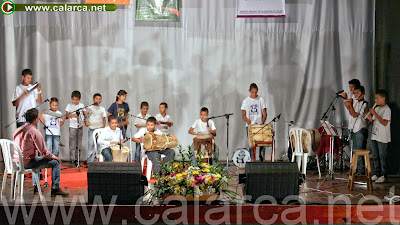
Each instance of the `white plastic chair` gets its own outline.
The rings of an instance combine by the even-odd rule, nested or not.
[[[95,152],[98,162],[103,162],[104,160],[104,158],[100,151],[98,151],[97,144],[96,136],[101,133],[101,131],[105,129],[106,128],[101,128],[94,130],[94,131],[92,136],[95,150]]]
[[[11,154],[10,146],[11,148],[11,141],[4,139],[0,139],[0,144],[2,152],[5,168],[3,178],[1,193],[1,200],[3,196],[3,192],[6,186],[7,178],[9,174],[11,175],[11,179],[10,198],[13,198],[14,186],[16,170],[13,166],[13,155],[9,155]]]
[[[14,186],[14,201],[16,198],[16,194],[18,191],[18,195],[23,196],[24,175],[27,174],[32,173],[32,177],[35,176],[37,182],[37,186],[40,198],[40,199],[44,199],[41,189],[40,185],[40,181],[37,172],[35,168],[31,169],[25,169],[23,164],[21,148],[14,142],[10,141],[8,141],[12,146],[13,144],[13,148],[12,149],[10,145],[10,156],[14,155],[15,151],[17,151],[19,164],[19,168],[14,161],[12,163],[13,167],[16,172],[16,180]]]
[[[307,163],[309,154],[312,150],[311,134],[305,129],[301,128],[290,128],[289,132],[291,143],[294,143],[294,150],[293,152],[291,161],[294,162],[296,156],[296,160],[298,165],[299,171],[301,168],[302,174],[306,175],[307,167]],[[308,152],[304,152],[302,141],[303,134],[304,132],[307,136],[307,144],[308,144],[307,148]],[[321,175],[318,156],[316,154],[317,165],[319,174],[319,178]],[[293,137],[296,140],[292,140]],[[302,169],[301,167],[302,164]]]
[[[144,163],[146,159],[147,163],[146,177],[148,181],[151,179],[153,169],[153,165],[152,161],[148,159],[147,154],[142,154],[141,162],[142,172],[143,174],[144,168]],[[161,157],[161,159],[165,158],[166,156],[162,154]]]

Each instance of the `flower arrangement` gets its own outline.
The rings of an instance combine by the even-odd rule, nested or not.
[[[150,189],[145,195],[150,195],[149,202],[153,202],[155,198],[161,198],[166,195],[180,195],[187,198],[191,197],[198,198],[206,194],[216,194],[220,195],[222,194],[229,199],[236,202],[241,198],[236,192],[228,190],[229,185],[229,181],[233,176],[227,172],[223,166],[217,165],[211,165],[205,162],[204,158],[201,155],[200,149],[198,149],[199,157],[196,159],[197,165],[190,159],[194,158],[190,146],[188,146],[188,153],[183,153],[181,146],[178,146],[179,151],[182,156],[182,161],[177,161],[173,160],[169,163],[161,164],[161,170],[159,174],[154,174],[154,176],[157,180],[154,185],[154,189]]]

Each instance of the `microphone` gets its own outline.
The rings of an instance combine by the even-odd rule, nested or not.
[[[336,92],[337,95],[344,92],[344,90],[340,90],[342,91]]]
[[[40,104],[51,101],[48,99],[47,99],[45,100]]]

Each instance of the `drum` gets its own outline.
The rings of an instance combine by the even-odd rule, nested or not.
[[[127,162],[127,160],[129,153],[130,150],[129,149],[127,146],[125,146],[121,149],[120,149],[120,145],[115,145],[110,147],[112,152],[113,158],[113,162]],[[121,151],[122,149],[122,157],[121,155]]]
[[[267,125],[263,125],[253,124],[255,125],[250,125],[249,124],[248,129],[249,147],[252,148],[255,146],[255,142],[271,142],[272,145],[273,139],[273,125],[271,124]]]
[[[251,162],[251,157],[249,151],[246,149],[238,149],[234,154],[232,159],[235,165],[239,168],[245,168],[245,166],[247,162]]]
[[[311,138],[311,143],[307,143],[309,142],[307,136],[307,134],[303,132],[302,137],[302,142],[303,150],[304,152],[308,152],[311,154],[316,154],[317,151],[321,141],[321,136],[317,129],[307,129],[309,130],[305,130],[310,134]],[[292,146],[295,146],[295,137],[292,136],[291,138],[292,142]]]
[[[212,158],[214,153],[214,137],[211,135],[199,135],[194,138],[193,137],[194,150],[196,158],[198,158],[198,151],[199,147],[201,151],[203,157],[209,159],[207,158]]]
[[[167,148],[176,148],[178,145],[178,141],[177,139],[173,139],[170,137],[166,135],[158,135],[152,132],[150,132],[145,134],[144,139],[143,148],[147,151],[163,150]]]

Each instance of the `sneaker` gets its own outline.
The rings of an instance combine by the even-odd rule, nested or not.
[[[389,201],[395,196],[394,193],[390,192],[385,196],[384,195],[384,199],[387,201]]]
[[[386,178],[383,176],[380,177],[374,182],[378,183],[382,183],[386,182]]]
[[[69,193],[65,192],[60,189],[52,189],[51,192],[51,196],[53,197],[58,195],[65,196],[63,197],[69,196]]]
[[[373,175],[371,179],[373,180],[371,181],[375,181],[378,180],[378,176],[374,175],[374,177]]]

